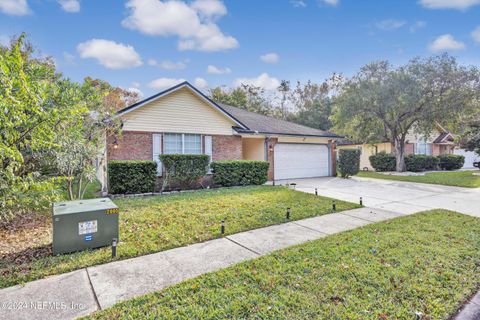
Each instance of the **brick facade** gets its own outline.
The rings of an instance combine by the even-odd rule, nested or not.
[[[153,145],[151,132],[142,132],[124,131],[121,136],[116,138],[112,136],[108,138],[108,143],[107,156],[108,160],[152,160],[152,152]],[[117,139],[117,148],[114,148],[115,139]]]
[[[121,136],[117,137],[117,148],[114,148],[115,137],[112,136],[108,138],[108,160],[152,160],[153,149],[152,132],[144,132],[124,131]],[[240,136],[233,136],[213,135],[212,138],[213,160],[238,160],[242,159],[242,141]]]
[[[213,135],[212,138],[212,161],[225,160],[241,160],[243,157],[242,142],[242,138],[239,136],[233,136]]]
[[[411,143],[406,143],[405,146],[405,151],[404,149],[405,155],[409,155],[414,154],[415,150],[415,144]]]

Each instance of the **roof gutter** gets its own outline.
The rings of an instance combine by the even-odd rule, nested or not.
[[[239,130],[234,128],[234,130],[241,134],[243,133],[248,134],[252,134],[259,135],[257,134],[272,135],[292,136],[305,137],[316,137],[335,138],[344,138],[344,136],[334,135],[336,134],[326,135],[303,134],[285,133],[270,132],[266,132],[250,130]]]

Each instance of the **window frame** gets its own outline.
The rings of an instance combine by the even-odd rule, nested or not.
[[[169,132],[163,134],[163,154],[202,154],[204,153],[202,139],[203,135],[202,134],[188,133],[179,133]],[[168,153],[166,152],[167,148],[166,149],[167,138],[169,134],[174,135],[180,135],[181,137],[181,153]],[[185,136],[188,135],[194,136],[199,138],[199,153],[186,153],[185,150],[186,150],[185,143]]]

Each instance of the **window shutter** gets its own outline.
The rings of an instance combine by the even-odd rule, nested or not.
[[[210,156],[210,164],[212,161],[213,152],[212,141],[212,136],[204,136],[204,152],[205,154]],[[209,166],[209,169],[208,173],[211,173],[211,169]]]
[[[153,134],[153,149],[152,147],[153,153],[153,159],[157,164],[157,176],[162,176],[162,164],[159,158],[159,156],[161,153],[161,146],[162,140],[161,142],[162,137],[161,134]]]

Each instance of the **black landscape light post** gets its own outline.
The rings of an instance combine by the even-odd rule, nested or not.
[[[286,219],[289,220],[290,218],[291,208],[287,208],[286,215]]]
[[[336,211],[336,201],[334,200],[333,199],[332,206],[333,211]]]
[[[359,200],[360,205],[363,205],[363,199],[364,198],[360,197],[360,202]]]
[[[221,234],[224,235],[225,231],[225,220],[221,220]]]
[[[115,238],[113,238],[112,243],[112,258],[115,258],[116,256],[117,243],[117,239]]]

